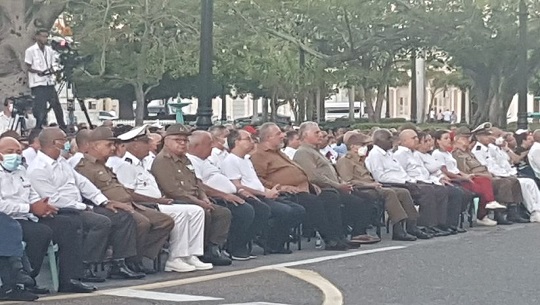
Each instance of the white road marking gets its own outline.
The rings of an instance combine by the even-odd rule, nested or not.
[[[121,288],[124,289],[133,289],[148,290],[172,287],[220,279],[234,276],[250,274],[261,271],[273,270],[278,268],[298,266],[303,265],[317,263],[332,260],[388,251],[398,250],[406,248],[409,246],[392,246],[390,247],[386,247],[368,250],[350,251],[349,252],[335,255],[324,256],[315,258],[283,263],[240,270],[219,273],[189,278],[146,284],[132,286]],[[95,296],[99,296],[105,292],[109,291],[122,290],[117,288],[113,289],[102,290],[99,294],[95,293],[89,294],[66,294],[39,298],[39,301],[49,301],[82,298]],[[1,304],[12,304],[11,302]]]
[[[208,301],[223,300],[223,298],[219,298],[193,295],[179,294],[168,293],[148,291],[141,290],[127,289],[120,289],[116,290],[107,290],[99,292],[99,291],[95,294],[101,295],[116,296],[123,297],[144,299],[161,301],[184,302],[204,301]]]
[[[324,300],[322,305],[343,305],[343,296],[340,290],[329,281],[316,272],[315,271],[298,269],[279,268],[275,269],[283,272],[300,279],[316,287],[323,292]]]

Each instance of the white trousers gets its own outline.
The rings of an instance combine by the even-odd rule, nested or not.
[[[518,178],[522,191],[522,195],[524,199],[524,204],[527,210],[531,213],[535,211],[540,211],[540,192],[536,184],[533,179],[527,178]]]
[[[200,206],[189,204],[174,204],[170,205],[159,205],[160,211],[173,218],[175,225],[170,234],[169,260],[171,260],[182,257],[195,256],[199,256],[203,255],[204,249],[204,227],[205,215],[204,211]]]

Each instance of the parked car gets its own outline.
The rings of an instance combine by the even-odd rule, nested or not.
[[[98,117],[98,119],[102,121],[107,120],[116,120],[119,118],[116,113],[115,111],[100,111]]]

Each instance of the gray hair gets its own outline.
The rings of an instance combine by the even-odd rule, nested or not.
[[[210,139],[212,139],[212,137],[211,133],[206,131],[196,130],[189,136],[189,144],[193,146],[198,145],[200,144],[205,137],[207,137]]]
[[[307,122],[303,122],[299,127],[298,133],[301,140],[305,138],[307,132],[313,129],[318,127],[319,125],[315,122],[309,121],[305,121]]]
[[[279,128],[276,123],[268,122],[263,124],[262,124],[260,128],[259,129],[259,140],[262,142],[266,140],[268,138],[269,134],[269,130],[274,126]]]

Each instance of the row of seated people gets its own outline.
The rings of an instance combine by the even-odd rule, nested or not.
[[[392,154],[393,137],[388,130],[378,130],[370,137],[358,132],[347,132],[345,142],[349,150],[346,156],[338,160],[336,167],[319,151],[325,140],[316,122],[304,122],[298,132],[301,143],[292,160],[280,151],[285,136],[277,124],[267,123],[260,127],[258,141],[247,131],[215,127],[209,131],[192,131],[180,124],[170,126],[165,132],[161,151],[157,151],[145,125],[117,136],[107,127],[80,131],[75,138],[79,155],[66,160],[63,156],[69,139],[59,128],[45,128],[37,138],[40,148],[26,170],[22,165],[21,145],[15,138],[0,138],[1,166],[0,211],[16,219],[21,227],[33,278],[38,274],[50,240],[58,244],[60,261],[60,292],[91,292],[97,288],[83,282],[104,281],[93,273],[93,266],[105,260],[107,249],[112,246],[112,266],[108,277],[132,279],[154,272],[142,265],[142,258],[155,259],[169,239],[169,255],[164,271],[185,272],[210,269],[215,265],[230,265],[231,259],[240,261],[255,258],[250,251],[249,242],[259,239],[269,253],[292,253],[283,246],[288,241],[290,230],[303,222],[320,232],[327,250],[345,250],[381,241],[366,233],[369,227],[380,223],[381,209],[385,208],[393,225],[393,240],[411,241],[465,232],[457,226],[460,214],[470,202],[473,192],[482,197],[478,216],[487,224],[486,210],[495,210],[495,219],[500,223],[525,222],[514,209],[520,203],[529,204],[521,196],[521,178],[514,183],[513,177],[495,178],[486,170],[486,174],[461,172],[474,156],[462,159],[457,154],[452,167],[450,158],[429,164],[429,145],[429,138],[412,130],[403,130],[399,136],[400,148]],[[495,194],[491,186],[500,180],[510,193]],[[461,138],[469,140],[470,133],[456,134],[456,147]],[[346,227],[352,228],[350,239],[346,238]],[[30,291],[41,291],[37,286],[27,285]],[[486,127],[476,131],[478,139]],[[509,219],[505,217],[507,206]]]

